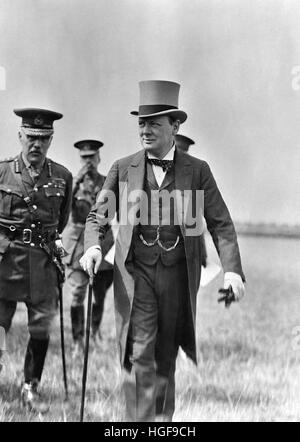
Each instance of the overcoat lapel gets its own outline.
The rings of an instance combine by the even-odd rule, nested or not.
[[[188,274],[190,301],[191,313],[191,320],[193,324],[194,335],[195,334],[196,302],[196,291],[193,289],[195,280],[195,275],[193,271],[193,263],[198,260],[198,256],[195,254],[195,250],[193,246],[195,242],[194,238],[188,236],[186,227],[189,223],[187,217],[189,212],[191,214],[191,209],[190,205],[192,204],[193,200],[191,192],[183,192],[186,191],[192,191],[193,168],[189,156],[176,148],[175,173],[175,187],[185,196],[184,201],[181,197],[181,202],[177,209],[178,216],[181,216],[181,229],[184,240]],[[190,356],[196,363],[196,355],[193,350]]]
[[[184,237],[185,237],[185,226],[184,221],[186,218],[186,212],[188,205],[191,201],[183,200],[184,191],[192,190],[191,189],[193,174],[193,169],[190,161],[187,155],[183,154],[180,150],[176,148],[175,159],[175,189],[180,191],[181,195],[180,201],[176,200],[177,212],[180,221],[181,230]],[[188,196],[188,192],[186,192],[184,196]]]
[[[125,263],[130,247],[132,238],[133,228],[135,224],[136,214],[135,208],[137,199],[138,192],[143,190],[145,174],[145,153],[144,150],[137,153],[128,169],[127,180],[121,181],[119,183],[119,197],[120,219],[119,229],[116,244],[116,257],[118,248],[121,258]]]
[[[120,190],[120,200],[122,216],[123,215],[127,216],[127,222],[122,223],[126,229],[126,244],[123,244],[123,249],[127,253],[129,249],[131,243],[133,228],[135,224],[136,218],[136,204],[138,200],[138,194],[142,191],[144,187],[145,171],[145,152],[144,150],[137,153],[128,169],[128,181],[124,183],[120,183],[122,187]],[[126,214],[123,213],[126,209]]]
[[[137,153],[134,157],[128,171],[128,189],[129,193],[133,190],[142,190],[144,186],[145,170],[145,151],[143,150]]]

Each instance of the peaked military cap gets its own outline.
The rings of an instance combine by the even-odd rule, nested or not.
[[[18,116],[22,118],[21,126],[26,134],[32,136],[49,136],[53,134],[53,121],[60,119],[64,116],[60,113],[49,110],[36,108],[25,108],[23,109],[14,109],[14,113]]]
[[[102,142],[98,140],[94,140],[89,139],[85,140],[82,140],[75,143],[74,146],[80,150],[80,155],[81,157],[93,155],[103,146]]]
[[[190,138],[184,135],[180,134],[176,134],[175,137],[175,143],[177,147],[186,152],[188,151],[190,146],[195,144],[195,142]]]
[[[177,119],[182,123],[187,119],[187,114],[178,108],[178,101],[180,85],[174,82],[161,80],[148,80],[139,82],[140,94],[140,102],[138,111],[132,111],[131,114],[141,117],[141,118],[146,117],[168,115],[172,116]]]

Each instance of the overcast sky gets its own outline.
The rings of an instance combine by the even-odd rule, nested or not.
[[[150,79],[172,80],[181,83],[179,106],[188,113],[188,120],[181,126],[181,132],[194,139],[196,144],[191,150],[191,154],[206,160],[210,165],[234,219],[238,221],[268,221],[293,224],[300,222],[300,89],[292,88],[292,69],[300,64],[300,0],[0,0],[0,65],[6,70],[6,90],[0,90],[0,115],[1,157],[17,154],[20,149],[17,138],[20,121],[12,112],[15,107],[44,107],[63,113],[65,118],[56,122],[54,139],[48,156],[63,164],[75,174],[79,166],[78,154],[73,145],[78,139],[95,138],[104,141],[100,171],[105,174],[114,160],[140,150],[136,119],[129,112],[137,109],[139,102],[138,81]]]

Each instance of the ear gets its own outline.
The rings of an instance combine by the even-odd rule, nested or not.
[[[51,135],[49,139],[49,145],[50,147],[53,137],[53,135]]]
[[[22,132],[20,131],[18,131],[18,137],[21,142],[22,139]]]
[[[173,124],[173,135],[176,135],[178,133],[180,126],[180,120],[175,120]]]

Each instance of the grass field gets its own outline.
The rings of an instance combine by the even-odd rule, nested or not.
[[[300,421],[300,339],[292,335],[300,325],[300,304],[299,300],[300,284],[299,258],[298,254],[300,241],[280,239],[240,237],[240,245],[247,282],[247,294],[243,301],[227,309],[217,303],[217,291],[223,282],[220,274],[209,286],[199,290],[197,340],[199,363],[196,367],[180,353],[177,362],[176,380],[177,380],[175,421]],[[25,348],[28,337],[26,326],[26,312],[20,304],[8,339],[8,352],[5,369],[0,376],[0,421],[79,421],[82,363],[72,361],[69,309],[70,300],[65,290],[65,312],[67,357],[70,397],[68,403],[64,403],[58,319],[50,344],[43,376],[42,390],[51,400],[51,411],[43,417],[26,414],[20,407],[19,397]],[[116,350],[112,290],[106,298],[104,321],[102,325],[103,341],[102,348],[90,352],[85,415],[85,421],[119,422],[123,419],[124,405],[118,359]],[[217,258],[209,242],[209,256],[213,261]]]

